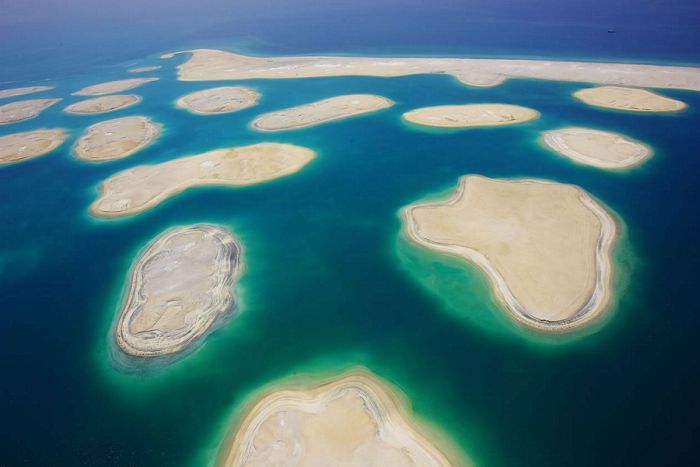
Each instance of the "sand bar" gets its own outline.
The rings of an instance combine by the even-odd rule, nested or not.
[[[155,81],[160,78],[151,77],[149,78],[136,78],[112,81],[97,84],[86,87],[74,93],[72,95],[93,96],[118,93],[138,87],[149,82]]]
[[[119,348],[128,355],[146,357],[169,355],[186,349],[206,333],[234,305],[231,289],[241,270],[241,246],[227,229],[206,223],[170,229],[154,239],[136,261],[132,268],[125,300],[114,329],[115,338]]]
[[[558,331],[579,327],[600,315],[609,303],[611,292],[611,249],[617,229],[614,219],[604,208],[579,187],[541,180],[526,179],[496,180],[474,175],[461,177],[457,191],[448,199],[411,205],[403,210],[406,231],[410,239],[427,248],[464,258],[478,266],[489,278],[496,296],[514,318],[528,326],[547,331]]]
[[[44,110],[62,100],[59,98],[55,98],[51,99],[32,99],[13,102],[0,106],[0,124],[6,124],[13,123],[33,118],[35,117]]]
[[[271,131],[278,131],[312,126],[331,121],[377,111],[392,106],[394,102],[382,96],[367,94],[355,94],[338,96],[295,107],[280,110],[261,115],[250,124],[258,130]]]
[[[54,89],[54,86],[32,86],[28,87],[25,87],[9,89],[0,90],[0,99],[24,95]]]
[[[155,71],[162,68],[160,65],[156,65],[152,66],[146,66],[133,68],[128,70],[129,73],[143,73],[148,72]]]
[[[76,143],[73,149],[74,154],[80,159],[87,161],[96,162],[120,159],[131,155],[149,145],[160,133],[160,126],[148,118],[141,116],[129,116],[100,122],[89,127]]]
[[[100,196],[90,207],[90,212],[94,215],[104,217],[126,216],[143,211],[157,205],[166,199],[189,188],[201,185],[219,185],[242,186],[260,183],[295,173],[301,169],[315,157],[315,152],[307,148],[288,144],[272,143],[260,143],[248,146],[220,149],[168,161],[160,164],[138,166],[118,173],[110,177],[100,185]]]
[[[74,103],[66,107],[64,111],[68,113],[79,114],[92,114],[109,112],[134,105],[142,100],[136,95],[108,95],[85,100]]]
[[[41,129],[0,136],[0,165],[18,162],[34,158],[48,153],[54,150],[64,142],[67,136],[66,131],[62,129]]]
[[[446,441],[433,434],[433,440],[426,436],[427,432],[412,416],[408,403],[401,393],[366,370],[358,369],[328,380],[317,380],[313,383],[304,385],[282,382],[268,390],[251,402],[235,425],[231,435],[222,446],[216,464],[221,467],[255,467],[330,466],[357,467],[375,466],[408,467],[443,467],[470,464],[466,459],[451,459],[437,444]],[[450,457],[457,457],[454,452]]]
[[[403,118],[412,123],[420,125],[450,128],[485,126],[495,126],[513,124],[529,121],[539,117],[539,112],[529,108],[515,105],[491,103],[487,104],[447,105],[421,108],[404,113]]]
[[[654,92],[642,89],[621,87],[619,86],[604,86],[600,87],[585,89],[575,92],[574,96],[589,105],[619,110],[642,112],[675,112],[686,108],[688,105],[681,101],[665,97]]]
[[[651,156],[652,152],[647,145],[617,133],[578,127],[567,127],[543,133],[542,140],[548,147],[560,154],[580,163],[606,169],[616,169],[627,168],[641,163]]]
[[[241,86],[221,87],[194,92],[186,95],[180,98],[175,102],[177,106],[198,114],[209,114],[228,113],[238,111],[254,105],[258,102],[260,95],[258,92],[250,88]]]

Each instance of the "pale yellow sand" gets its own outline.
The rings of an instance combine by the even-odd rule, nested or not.
[[[164,232],[151,242],[137,260],[132,268],[125,300],[114,329],[115,339],[120,349],[129,355],[143,357],[163,356],[179,352],[187,348],[208,331],[233,305],[231,287],[242,269],[240,245],[228,230],[218,226],[205,224],[177,227]]]
[[[113,81],[91,85],[73,93],[73,95],[93,96],[118,93],[138,87],[149,82],[158,80],[159,78],[152,77],[150,78],[136,78]]]
[[[448,105],[420,108],[404,113],[403,118],[408,121],[415,124],[430,126],[451,128],[504,125],[525,122],[539,117],[539,113],[532,109],[516,105],[489,103],[487,104]]]
[[[359,115],[387,108],[393,105],[393,101],[381,96],[366,94],[355,94],[338,96],[295,107],[280,110],[261,115],[254,120],[251,125],[258,130],[271,131],[277,131],[312,126],[335,120]]]
[[[161,68],[161,66],[157,65],[153,65],[155,66],[146,66],[133,68],[128,70],[129,73],[140,73],[149,72],[157,70]]]
[[[146,117],[140,116],[129,116],[100,122],[89,127],[76,143],[73,149],[74,154],[80,159],[93,162],[105,161],[119,159],[129,156],[149,145],[156,139],[160,132],[160,126]]]
[[[234,112],[247,108],[256,104],[260,96],[258,92],[248,87],[238,86],[233,87],[228,86],[204,90],[191,93],[179,98],[176,102],[177,106],[198,114],[213,114]]]
[[[178,67],[179,79],[186,81],[225,80],[268,78],[296,78],[363,75],[388,77],[430,73],[449,74],[466,84],[478,86],[490,86],[498,84],[508,78],[528,78],[616,85],[700,90],[700,68],[688,67],[606,63],[529,60],[436,58],[391,58],[308,56],[270,57],[251,57],[219,50],[199,49],[193,51],[190,59]]]
[[[0,99],[24,95],[54,89],[54,86],[32,86],[28,87],[25,87],[9,89],[0,90]]]
[[[221,467],[320,467],[324,466],[361,467],[441,467],[470,465],[469,461],[453,452],[449,454],[439,446],[448,441],[435,433],[429,433],[411,415],[407,402],[399,392],[366,370],[358,369],[329,380],[321,380],[312,385],[301,385],[283,382],[265,392],[249,405],[221,449],[216,464]]]
[[[620,110],[643,112],[673,112],[681,110],[687,107],[685,103],[680,101],[662,96],[654,92],[642,89],[621,87],[617,86],[604,86],[600,87],[580,90],[574,93],[575,97],[590,105]]]
[[[0,165],[12,163],[34,158],[48,153],[54,150],[64,142],[67,136],[65,130],[61,129],[40,129],[30,131],[0,136]]]
[[[579,327],[600,315],[609,303],[611,292],[611,247],[616,235],[616,223],[608,212],[579,187],[541,180],[524,179],[514,180],[498,180],[472,175],[462,177],[457,192],[449,199],[412,205],[404,209],[405,229],[410,239],[425,247],[463,258],[475,264],[487,274],[497,297],[514,318],[527,325],[539,329],[553,331]]]
[[[652,153],[651,149],[646,145],[617,133],[578,127],[568,127],[543,133],[542,140],[550,148],[560,154],[580,163],[606,169],[615,169],[626,168],[639,164],[647,159]]]
[[[85,100],[74,103],[66,107],[64,110],[69,113],[80,114],[91,114],[108,112],[124,108],[136,104],[141,100],[139,96],[135,95],[109,95]]]
[[[44,110],[62,100],[59,98],[55,98],[51,99],[36,99],[17,101],[0,106],[0,124],[6,124],[13,123],[33,118],[35,117]]]
[[[315,152],[307,148],[288,144],[270,143],[260,143],[254,145],[214,150],[198,155],[184,157],[155,165],[138,166],[118,173],[110,177],[100,185],[100,196],[90,207],[90,212],[96,216],[107,217],[125,216],[146,210],[191,187],[202,185],[222,185],[241,186],[259,183],[292,174],[300,170],[315,157]]]

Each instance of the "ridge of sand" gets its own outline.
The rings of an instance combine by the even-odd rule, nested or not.
[[[644,89],[630,88],[618,86],[600,86],[602,87],[590,88],[577,91],[572,95],[589,105],[619,110],[639,112],[674,112],[682,110],[688,106],[684,102],[666,97],[654,92]]]
[[[91,114],[104,113],[120,109],[134,105],[141,101],[140,97],[136,95],[108,95],[84,100],[71,104],[64,109],[65,112],[75,114]]]
[[[497,126],[521,123],[538,118],[540,114],[534,110],[523,106],[495,103],[485,103],[483,104],[446,105],[418,108],[403,114],[402,118],[412,123],[419,125],[449,128],[475,127],[482,126]]]
[[[260,95],[258,92],[248,87],[240,86],[225,86],[197,91],[183,96],[176,100],[176,105],[193,113],[207,115],[211,114],[228,113],[238,111],[252,106],[258,103]]]
[[[155,65],[151,66],[145,66],[132,68],[127,71],[130,73],[143,73],[148,72],[155,71],[162,68],[160,65]]]
[[[8,98],[18,96],[50,90],[54,89],[54,86],[31,86],[27,87],[24,87],[0,90],[0,99],[4,98]]]
[[[153,142],[160,133],[160,126],[145,116],[128,116],[100,122],[90,126],[78,140],[73,149],[74,154],[81,160],[95,162],[119,159],[129,156],[142,149]]]
[[[11,134],[0,136],[0,165],[8,164],[22,161],[34,158],[51,152],[63,143],[67,137],[67,132],[63,129],[41,129]]]
[[[0,106],[0,124],[8,124],[22,121],[36,117],[40,112],[62,100],[61,98],[50,98],[48,99],[32,99],[13,102]]]
[[[94,96],[119,93],[128,90],[141,86],[149,82],[159,80],[159,78],[153,77],[148,78],[135,78],[111,81],[100,83],[83,88],[73,93],[73,95],[82,96]]]

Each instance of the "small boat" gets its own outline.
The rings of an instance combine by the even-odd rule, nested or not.
[[[618,32],[614,29],[609,29],[606,31],[610,34],[611,33],[615,33]]]

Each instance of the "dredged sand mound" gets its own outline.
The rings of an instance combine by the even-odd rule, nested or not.
[[[86,87],[78,91],[73,93],[73,95],[86,96],[94,96],[118,93],[138,87],[149,82],[158,80],[159,78],[152,77],[150,78],[136,78],[112,81],[97,84]]]
[[[543,142],[550,148],[560,154],[580,163],[606,169],[616,169],[625,168],[639,164],[648,158],[653,151],[646,145],[617,133],[578,127],[569,127],[545,132],[542,137]]]
[[[387,108],[393,105],[393,101],[381,96],[365,94],[338,96],[299,106],[280,110],[261,115],[254,120],[251,125],[258,130],[271,131],[277,131],[312,126],[335,120],[359,115]]]
[[[54,89],[54,86],[32,86],[28,87],[25,87],[9,89],[0,90],[0,99],[24,95]]]
[[[191,93],[179,98],[176,102],[177,106],[198,114],[213,114],[234,112],[255,105],[258,101],[260,94],[251,88],[240,86],[228,86],[204,90]]]
[[[41,129],[36,130],[0,136],[0,165],[17,162],[37,157],[48,153],[54,150],[64,142],[67,136],[65,130],[61,129]]]
[[[514,318],[527,325],[541,330],[554,331],[578,327],[600,315],[609,303],[611,292],[611,247],[616,235],[616,223],[608,212],[579,187],[541,180],[496,180],[472,175],[462,177],[457,192],[449,199],[412,205],[404,209],[405,228],[410,239],[425,247],[460,257],[474,263],[488,275],[496,295]]]
[[[59,98],[53,98],[51,99],[36,99],[24,100],[10,103],[0,106],[0,124],[6,124],[13,123],[33,118],[35,117],[44,110],[62,100]]]
[[[74,153],[80,159],[87,161],[95,162],[119,159],[129,156],[149,145],[160,134],[160,126],[146,117],[140,116],[129,116],[100,122],[89,127],[76,143],[74,147]]]
[[[214,225],[198,224],[170,229],[151,242],[132,267],[126,298],[114,329],[114,334],[119,348],[128,355],[143,357],[163,356],[179,352],[187,348],[208,331],[217,320],[231,308],[233,301],[231,287],[241,271],[241,246],[226,229]]]
[[[356,370],[333,379],[304,386],[283,383],[266,392],[247,408],[241,420],[236,423],[235,430],[222,447],[216,465],[223,467],[304,466],[332,466],[355,467],[377,466],[396,467],[444,467],[463,464],[447,457],[437,444],[441,439],[430,439],[423,434],[418,423],[413,420],[406,404],[399,393],[366,370]]]
[[[129,73],[141,73],[155,71],[162,68],[161,67],[160,65],[155,65],[153,66],[146,66],[133,68],[128,70]]]
[[[136,95],[109,95],[85,100],[74,103],[68,106],[63,110],[66,112],[76,114],[92,114],[109,112],[127,107],[135,104],[140,101],[140,97]]]
[[[603,86],[599,87],[580,90],[574,93],[575,97],[588,104],[594,106],[609,108],[619,110],[642,112],[675,112],[683,109],[688,106],[683,102],[662,96],[654,92],[643,89],[621,87],[617,86]]]
[[[96,216],[107,217],[125,216],[146,210],[160,203],[166,199],[191,187],[202,185],[222,185],[241,186],[259,183],[292,174],[300,170],[315,157],[315,152],[307,148],[288,144],[270,143],[260,143],[254,145],[214,150],[202,154],[180,158],[159,164],[140,166],[117,173],[106,180],[100,186],[100,196],[90,207],[90,212]]]
[[[450,128],[505,125],[525,122],[539,117],[539,113],[532,109],[516,105],[502,104],[468,104],[466,105],[448,105],[420,108],[404,113],[403,118],[412,123],[420,125]]]

